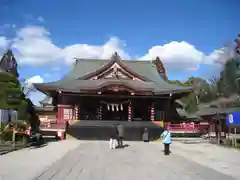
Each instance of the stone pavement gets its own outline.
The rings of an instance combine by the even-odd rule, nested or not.
[[[232,180],[238,178],[237,173],[240,172],[240,152],[232,149],[225,149],[213,145],[199,144],[185,144],[178,142],[174,142],[172,149],[173,153],[169,156],[164,156],[162,150],[162,145],[158,142],[147,143],[139,142],[126,142],[130,146],[123,149],[109,150],[108,147],[108,142],[100,141],[80,141],[80,145],[76,148],[68,153],[61,159],[57,161],[47,169],[34,178],[37,180],[116,180],[127,180],[125,179],[142,180],[150,179],[153,180],[167,180],[181,179],[188,180],[212,180],[216,179],[221,180]]]
[[[68,140],[69,141],[50,142],[47,146],[35,149],[29,148],[24,149],[10,153],[6,154],[7,155],[0,156],[0,180],[28,180],[32,179],[38,174],[44,171],[45,170],[52,164],[63,157],[65,154],[71,150],[76,148],[80,143],[80,141],[76,141]]]
[[[189,160],[197,163],[209,168],[211,168],[217,171],[236,178],[236,179],[240,179],[240,150],[238,149],[221,147],[207,143],[199,142],[200,143],[187,144],[176,142],[174,142],[172,147],[174,152],[175,154],[175,152],[179,155]]]

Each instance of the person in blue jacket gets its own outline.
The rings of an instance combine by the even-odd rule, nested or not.
[[[164,149],[164,153],[165,155],[169,155],[170,153],[170,145],[172,142],[171,138],[171,134],[169,130],[168,129],[164,129],[166,130],[161,134],[162,141],[163,139]]]

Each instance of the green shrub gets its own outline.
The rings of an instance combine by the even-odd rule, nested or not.
[[[1,137],[3,141],[12,141],[12,132],[10,131],[3,131]]]

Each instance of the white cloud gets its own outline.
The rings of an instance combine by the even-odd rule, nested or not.
[[[22,29],[18,31],[17,36],[14,42],[13,46],[18,52],[20,54],[18,58],[19,62],[19,63],[26,64],[42,65],[57,61],[62,58],[62,50],[53,44],[50,38],[48,36],[51,34],[45,29],[46,28],[30,26],[32,27],[27,27]]]
[[[207,55],[202,52],[198,50],[192,45],[184,41],[180,42],[173,41],[169,43],[161,46],[155,46],[150,49],[149,50],[147,54],[139,58],[139,59],[143,60],[147,60],[156,58],[158,55],[162,61],[163,60],[164,63],[167,69],[176,70],[186,70],[193,71],[198,69],[200,63],[201,64],[209,64],[214,63],[215,60],[218,59],[221,51],[219,50],[214,51],[214,52],[209,55]]]
[[[63,64],[71,64],[75,61],[74,58],[98,58],[102,59],[111,57],[114,52],[118,52],[122,59],[130,59],[135,56],[130,56],[125,50],[125,42],[116,37],[112,37],[106,42],[101,45],[78,44],[74,44],[61,48],[53,43],[50,37],[51,33],[43,27],[35,26],[29,26],[19,30],[15,39],[13,46],[19,54],[17,58],[20,63],[25,64],[42,65],[58,63]],[[163,45],[159,45],[151,47],[146,54],[139,58],[141,60],[150,60],[155,59],[157,55],[162,59],[167,69],[178,70],[182,71],[185,70],[196,70],[199,64],[203,63],[208,64],[213,64],[219,57],[222,51],[217,50],[208,55],[205,54],[197,49],[192,45],[184,41],[180,42],[173,41]]]
[[[66,63],[72,63],[74,59],[72,58],[78,58],[76,57],[85,58],[98,58],[103,59],[110,58],[113,53],[116,52],[120,55],[122,59],[130,59],[130,56],[126,53],[125,53],[123,48],[124,44],[123,43],[120,39],[116,37],[112,37],[104,44],[100,46],[83,44],[78,44],[67,46],[63,49],[62,54],[63,52],[64,59]]]
[[[28,96],[35,105],[39,105],[39,101],[41,101],[45,96],[44,94],[38,91],[35,91],[33,85],[33,83],[43,83],[44,81],[44,80],[40,75],[36,75],[36,76],[31,77],[27,79],[24,83],[25,94],[26,92]],[[28,92],[30,93],[27,93]]]
[[[43,83],[44,81],[44,80],[40,75],[36,75],[30,78],[26,79],[24,85],[28,88],[32,88],[33,84],[36,83]]]

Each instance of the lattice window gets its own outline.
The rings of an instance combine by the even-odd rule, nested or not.
[[[73,119],[73,110],[68,108],[64,108],[63,111],[63,119],[66,120]]]

